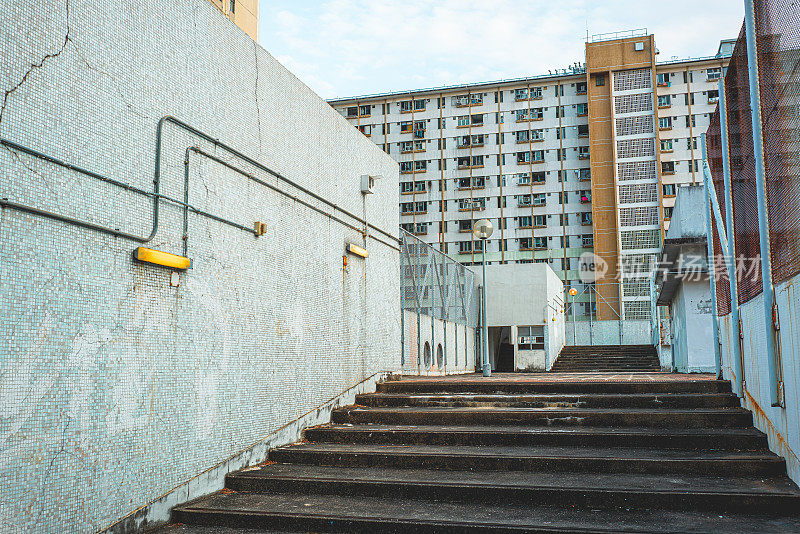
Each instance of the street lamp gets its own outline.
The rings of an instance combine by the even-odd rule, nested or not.
[[[573,345],[576,345],[576,328],[575,319],[574,298],[578,292],[576,288],[569,288],[569,294],[572,298],[571,312],[573,325]]]
[[[486,311],[486,273],[485,269],[486,261],[486,240],[493,234],[493,225],[489,219],[484,218],[476,221],[473,225],[473,235],[482,241],[482,270],[483,274],[482,295],[482,336],[483,358],[483,376],[487,377],[491,376],[491,365],[489,361],[488,348],[488,331]]]

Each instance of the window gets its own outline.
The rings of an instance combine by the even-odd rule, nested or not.
[[[670,220],[672,216],[673,211],[674,207],[664,207],[664,219],[666,220]]]
[[[400,101],[400,109],[402,113],[404,113],[412,111],[412,101],[410,100]]]
[[[403,162],[400,162],[400,172],[403,173],[411,173],[413,169],[413,162],[407,161]]]
[[[546,215],[534,215],[533,220],[533,226],[536,228],[544,228],[547,226],[546,219],[547,219]]]
[[[545,250],[548,248],[547,237],[546,237],[540,236],[542,237],[534,237],[534,248],[537,250]]]
[[[581,138],[589,137],[589,126],[584,124],[585,125],[578,125],[577,130],[578,128],[578,137]]]
[[[696,137],[694,138],[687,138],[687,150],[697,149],[697,139]]]
[[[591,202],[591,191],[587,190],[583,190],[578,192],[580,196],[580,201],[582,204],[586,204]]]
[[[576,93],[577,95],[581,95],[586,94],[587,90],[587,86],[586,82],[580,82],[576,84]]]
[[[559,139],[566,139],[566,127],[559,127],[561,128],[556,128],[556,138]]]
[[[662,174],[669,174],[667,175],[675,174],[675,163],[671,161],[666,161],[661,163],[662,170]]]
[[[663,184],[663,195],[666,197],[672,197],[676,196],[676,184]]]
[[[695,104],[694,93],[685,93],[684,96],[685,105],[687,105],[687,107],[690,103],[693,105]]]
[[[413,192],[413,183],[411,182],[400,182],[400,187],[401,193],[409,193]]]
[[[525,237],[527,238],[520,238],[519,241],[519,250],[521,251],[532,250],[533,248],[533,239],[529,237]]]
[[[464,233],[473,231],[472,230],[472,221],[470,220],[461,220],[460,219],[458,229],[459,227],[459,232]]]
[[[693,73],[690,71],[683,71],[683,83],[692,83],[693,81]]]
[[[517,338],[518,350],[525,350],[544,349],[544,326],[518,326],[517,329],[518,340]]]
[[[414,109],[418,111],[420,111],[425,110],[426,106],[426,100],[415,100],[414,103]]]
[[[363,117],[367,117],[371,115],[371,106],[369,105],[361,105],[363,106],[359,106],[359,116]]]
[[[582,212],[580,215],[581,224],[584,225],[591,225],[592,223],[592,213],[590,212]]]
[[[233,14],[235,13],[235,9],[236,3],[235,5],[235,0],[230,0],[229,5],[229,9],[231,14]]]
[[[532,225],[532,220],[531,216],[527,215],[529,216],[521,216],[517,217],[518,225],[519,228],[523,229],[530,228]]]
[[[583,169],[579,169],[578,172],[578,178],[581,182],[582,181],[590,180],[591,176],[591,172],[589,168],[585,168]]]
[[[595,82],[596,86],[604,86],[605,84],[605,75],[599,75],[599,74],[595,76]]]
[[[532,204],[533,206],[538,207],[545,206],[546,204],[546,194],[544,193],[538,193],[533,195]]]
[[[659,120],[659,129],[662,130],[668,130],[672,128],[672,117],[660,117]]]
[[[419,172],[423,172],[426,170],[427,166],[427,161],[425,160],[418,160],[414,162],[414,170]]]
[[[542,99],[542,87],[532,87],[530,93],[530,98],[533,99]]]
[[[657,74],[657,85],[661,87],[669,87],[670,85],[670,73],[660,73],[662,74]]]
[[[717,90],[709,90],[707,93],[708,99],[708,103],[715,103],[719,101],[719,91]]]
[[[578,148],[578,155],[579,159],[588,159],[589,157],[589,147],[585,146],[583,146]]]
[[[568,190],[563,192],[559,192],[558,194],[559,204],[563,204],[568,203],[569,194]]]
[[[557,159],[558,161],[562,161],[566,160],[566,148],[562,149],[556,149],[556,153]]]
[[[358,127],[359,131],[366,136],[371,136],[372,125],[361,125],[359,126]]]
[[[565,106],[557,106],[555,110],[555,115],[557,118],[561,117],[565,117]]]
[[[424,181],[416,181],[418,182],[414,182],[414,191],[418,193],[422,193],[426,192],[426,182]]]
[[[580,103],[576,105],[577,109],[577,116],[582,117],[582,116],[586,116],[588,113],[588,104],[584,103]]]
[[[518,203],[518,207],[527,207],[531,206],[532,200],[532,196],[530,195],[520,195],[517,197]]]
[[[581,236],[582,247],[593,247],[593,235],[591,234],[585,234]]]
[[[346,111],[348,119],[349,118],[353,118],[358,116],[358,109],[355,105],[351,107],[347,107]]]
[[[673,140],[671,139],[665,139],[660,141],[660,151],[663,152],[669,152],[673,151]]]
[[[671,105],[671,95],[661,95],[659,96],[658,97],[658,107],[661,108],[670,107]]]
[[[412,131],[413,125],[411,121],[400,122],[400,132],[403,133],[409,133]]]
[[[537,171],[539,172],[535,172],[531,173],[532,179],[531,177],[533,185],[534,184],[544,184],[545,182],[545,172],[543,171]]]
[[[542,120],[543,118],[543,108],[533,108],[531,109],[530,118],[532,120]]]
[[[686,121],[686,125],[687,129],[691,125],[692,127],[696,127],[696,116],[694,115],[690,115],[692,116],[687,115],[685,119]]]
[[[528,130],[522,130],[515,132],[516,143],[524,143],[529,141],[530,139],[530,131]]]
[[[720,79],[721,75],[721,68],[719,67],[713,67],[708,69],[707,70],[707,80],[710,81],[716,81]]]
[[[520,89],[515,89],[515,100],[518,101],[527,100],[528,98],[528,92],[527,88],[524,88]]]
[[[470,118],[467,114],[467,116],[459,116],[457,119],[457,126],[460,127],[464,127],[469,126],[470,122]]]

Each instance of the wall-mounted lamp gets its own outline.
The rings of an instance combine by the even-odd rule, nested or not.
[[[134,259],[141,262],[157,265],[178,270],[185,270],[191,268],[192,264],[191,259],[182,256],[143,247],[137,247],[134,251]]]
[[[369,256],[369,252],[364,248],[357,245],[351,243],[347,243],[346,248],[347,253],[349,253],[363,258],[367,258]]]

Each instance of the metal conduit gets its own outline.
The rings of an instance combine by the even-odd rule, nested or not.
[[[160,119],[157,126],[155,165],[153,184],[153,191],[148,191],[69,163],[1,137],[0,144],[14,151],[18,151],[64,168],[144,196],[153,198],[153,225],[149,236],[139,236],[119,230],[69,216],[18,203],[5,198],[0,199],[0,207],[13,209],[25,212],[142,243],[147,243],[155,237],[158,229],[159,201],[164,200],[184,208],[183,249],[186,255],[188,247],[188,215],[190,211],[200,215],[256,235],[254,229],[194,207],[189,202],[189,153],[194,152],[210,159],[262,185],[338,222],[396,250],[400,250],[393,242],[399,243],[399,238],[327,200],[222,142],[172,116],[165,116]],[[302,192],[349,217],[362,224],[363,228],[351,224],[338,217],[292,195],[213,155],[195,146],[187,147],[185,158],[185,188],[183,201],[161,194],[160,190],[163,127],[167,122],[171,123],[188,132],[207,141],[255,167],[272,175]],[[392,243],[369,234],[369,229],[388,237]]]

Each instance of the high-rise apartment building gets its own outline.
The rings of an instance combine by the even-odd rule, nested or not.
[[[248,35],[255,41],[257,41],[258,20],[258,0],[208,0]]]
[[[699,140],[717,103],[717,83],[731,54],[725,40],[715,56],[694,59],[659,61],[653,36],[642,30],[620,34],[595,36],[586,45],[586,63],[528,78],[372,95],[329,101],[356,127],[400,163],[400,225],[467,265],[481,262],[481,242],[471,235],[472,221],[485,217],[492,220],[496,229],[486,245],[488,263],[548,262],[568,287],[580,287],[579,259],[585,252],[594,252],[610,264],[604,279],[595,283],[600,302],[584,291],[576,311],[586,315],[593,306],[598,319],[649,317],[648,269],[629,270],[655,261],[680,183],[701,183]]]

